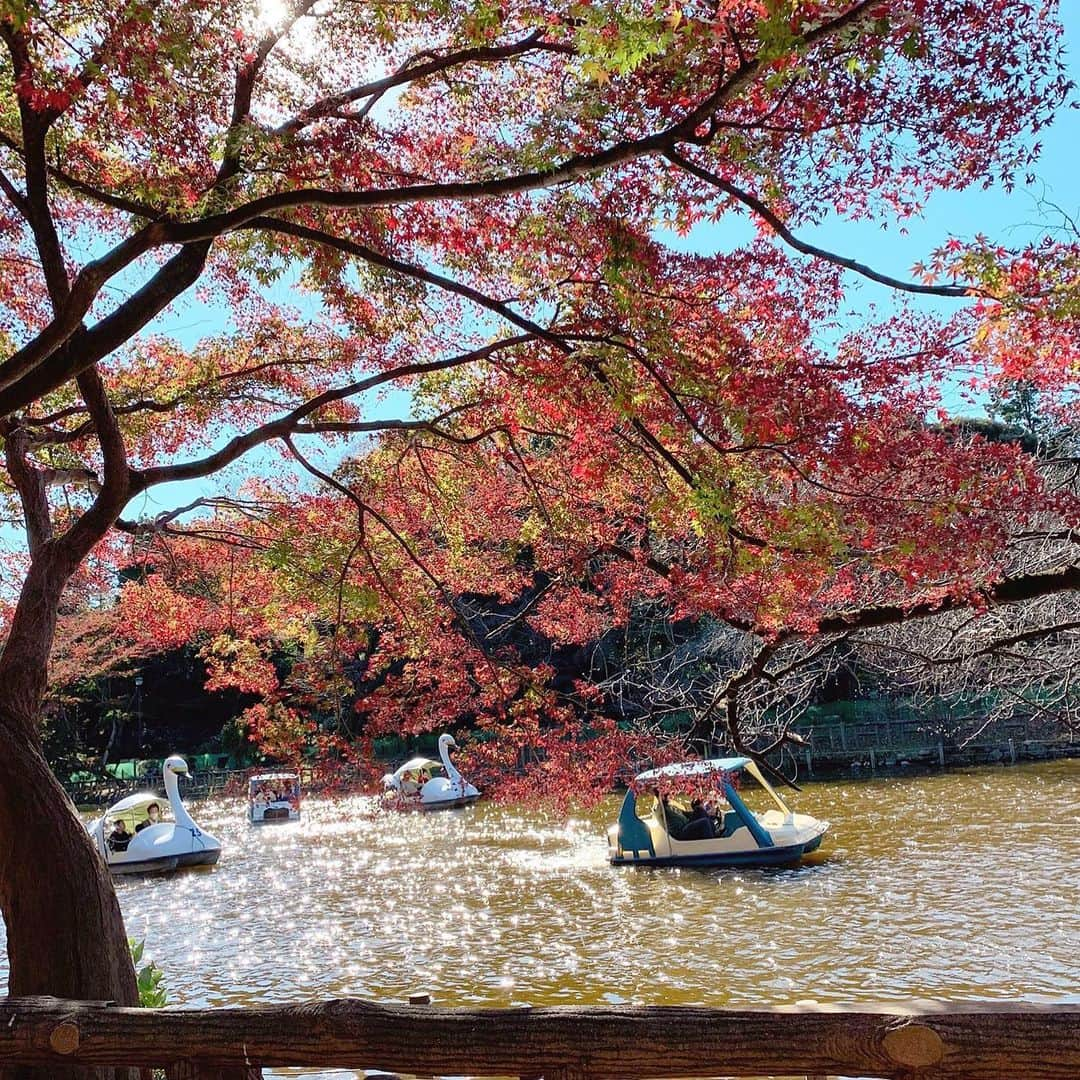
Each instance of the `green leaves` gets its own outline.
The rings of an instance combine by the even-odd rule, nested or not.
[[[580,68],[583,78],[603,83],[613,75],[625,76],[633,72],[651,58],[667,51],[674,42],[680,20],[673,19],[657,5],[649,15],[626,14],[614,8],[597,8],[587,4],[580,4],[572,11],[581,21],[576,36],[578,50],[583,58]]]
[[[139,968],[143,957],[145,942],[129,938],[128,943],[132,961],[136,968],[140,1007],[148,1008],[161,1008],[168,1004],[167,992],[163,984],[164,973],[152,960]]]
[[[32,0],[0,0],[0,19],[9,20],[15,30],[24,30],[33,16],[37,14],[40,9],[39,5]]]

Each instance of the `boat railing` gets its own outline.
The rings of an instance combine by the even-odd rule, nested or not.
[[[986,1003],[927,1003],[847,1006],[808,1004],[762,1008],[725,1009],[695,1006],[518,1007],[491,1009],[437,1007],[420,994],[406,1005],[354,999],[227,1008],[124,1009],[107,1002],[80,1002],[45,997],[0,999],[0,1067],[33,1066],[46,1075],[63,1068],[139,1068],[144,1078],[161,1069],[172,1080],[257,1080],[264,1068],[372,1070],[411,1076],[519,1077],[523,1080],[620,1080],[662,1077],[862,1077],[931,1080],[954,1078],[1057,1080],[1080,1077],[1080,1004]]]

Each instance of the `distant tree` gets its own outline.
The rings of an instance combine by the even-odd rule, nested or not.
[[[1051,419],[1041,414],[1039,407],[1039,390],[1034,383],[1024,380],[1013,380],[993,386],[991,390],[991,413],[1006,423],[1015,427],[1037,443],[1045,441],[1052,433],[1053,429]]]

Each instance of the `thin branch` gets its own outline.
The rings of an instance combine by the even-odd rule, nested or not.
[[[207,476],[231,463],[256,446],[292,433],[301,422],[327,405],[344,400],[398,379],[450,369],[489,359],[504,350],[534,340],[530,334],[504,339],[474,350],[441,360],[408,364],[320,394],[279,418],[232,439],[220,450],[201,459],[178,464],[147,469],[135,474],[132,494],[158,484]]]
[[[811,244],[796,237],[780,218],[759,199],[691,161],[674,150],[667,150],[665,155],[674,165],[717,188],[752,209],[769,224],[776,233],[790,246],[804,254],[819,258],[898,290],[918,294],[954,298],[967,298],[973,293],[970,286],[942,286],[917,284],[883,274],[862,263]]]

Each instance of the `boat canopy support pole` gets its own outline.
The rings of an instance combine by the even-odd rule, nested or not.
[[[655,851],[650,830],[636,814],[636,794],[633,788],[627,790],[620,812],[618,822],[619,843],[624,852],[632,852],[636,859],[639,851],[648,851],[650,857],[655,857]]]
[[[723,784],[723,792],[730,805],[754,838],[759,848],[773,847],[774,843],[770,834],[761,825],[753,814],[737,794],[734,787],[726,780]]]

